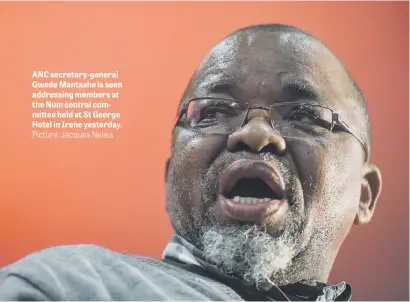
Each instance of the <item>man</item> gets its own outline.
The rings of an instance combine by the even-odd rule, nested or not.
[[[271,300],[275,301],[308,300],[338,301],[351,299],[351,287],[346,281],[333,286],[325,284],[336,256],[352,224],[367,223],[372,216],[381,188],[381,177],[377,168],[369,163],[371,132],[368,114],[361,92],[336,56],[316,38],[296,28],[282,25],[264,25],[242,29],[230,35],[211,51],[193,76],[181,102],[172,141],[172,154],[166,165],[167,210],[176,234],[166,248],[162,261],[123,255],[96,246],[86,245],[51,248],[29,256],[3,269],[0,274],[0,299],[5,300]]]

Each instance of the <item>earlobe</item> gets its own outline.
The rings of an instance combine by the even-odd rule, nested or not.
[[[361,193],[359,205],[357,213],[354,222],[356,224],[361,224],[368,223],[371,219],[373,215],[377,201],[381,192],[382,185],[382,181],[381,174],[378,168],[375,165],[369,164],[364,168],[361,189]]]

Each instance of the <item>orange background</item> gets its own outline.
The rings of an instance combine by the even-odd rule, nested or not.
[[[33,251],[61,244],[93,243],[129,253],[159,257],[172,232],[165,210],[164,177],[165,161],[169,153],[171,128],[177,104],[192,73],[211,47],[232,31],[244,26],[260,23],[285,23],[298,26],[318,36],[336,52],[360,85],[368,102],[374,127],[374,145],[372,159],[381,169],[384,179],[384,188],[373,222],[364,227],[354,227],[340,253],[329,282],[349,281],[353,284],[354,300],[408,300],[409,281],[408,276],[409,221],[408,198],[408,82],[408,3],[352,3],[278,3],[186,3],[107,3],[4,3],[0,4],[0,96],[2,108],[0,162],[0,266],[8,264]],[[51,71],[104,72],[119,70],[124,87],[116,107],[122,114],[123,128],[113,140],[64,141],[31,139],[31,72],[36,69],[47,69]]]

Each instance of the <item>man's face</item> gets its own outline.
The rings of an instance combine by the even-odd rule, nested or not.
[[[204,255],[226,272],[240,275],[246,279],[256,280],[272,277],[279,284],[290,283],[303,280],[322,280],[326,279],[338,250],[355,218],[360,201],[364,156],[362,145],[354,136],[343,131],[330,131],[326,134],[283,137],[279,128],[269,122],[267,109],[250,109],[242,126],[230,135],[210,134],[203,130],[218,116],[201,116],[196,122],[198,127],[177,126],[173,135],[173,147],[167,177],[167,207],[173,226],[180,235],[204,251]],[[302,34],[293,32],[273,33],[264,32],[255,33],[250,32],[238,34],[225,40],[213,49],[197,71],[186,92],[183,102],[200,97],[235,99],[241,104],[247,103],[252,106],[268,106],[280,103],[299,102],[324,105],[337,111],[350,127],[361,133],[364,127],[363,116],[355,98],[355,92],[346,72],[333,54],[319,42]]]

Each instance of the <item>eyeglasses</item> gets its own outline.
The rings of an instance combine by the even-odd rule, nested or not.
[[[352,135],[360,142],[365,152],[365,159],[367,162],[368,154],[368,150],[366,145],[352,129],[341,118],[339,114],[330,108],[321,105],[299,102],[278,103],[267,106],[255,105],[226,98],[205,97],[193,99],[181,106],[177,119],[177,124],[207,134],[220,134],[229,135],[235,132],[244,126],[248,114],[251,109],[260,109],[268,111],[269,115],[269,121],[272,127],[280,132],[283,138],[317,139],[335,131],[343,131]]]

